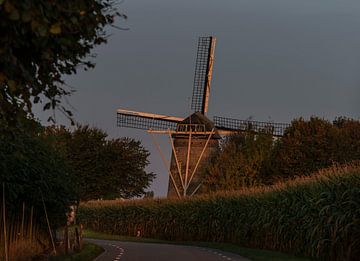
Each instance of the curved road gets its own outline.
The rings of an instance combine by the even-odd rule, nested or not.
[[[115,241],[91,239],[85,239],[88,241],[96,244],[104,248],[106,250],[93,261],[168,261],[212,261],[248,261],[250,260],[234,254],[208,248],[200,247],[177,245],[131,242]]]

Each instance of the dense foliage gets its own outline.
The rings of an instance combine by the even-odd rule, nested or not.
[[[43,136],[43,129],[37,122],[24,118],[16,129],[3,128],[7,124],[0,124],[0,173],[1,199],[3,184],[5,187],[6,209],[9,215],[14,214],[21,211],[23,202],[28,207],[33,207],[37,214],[39,221],[45,222],[45,216],[43,202],[45,204],[52,226],[57,226],[66,222],[66,214],[70,205],[74,202],[75,198],[74,187],[72,186],[71,171],[66,164],[65,159],[60,156]]]
[[[113,234],[135,236],[138,230],[146,237],[170,240],[228,242],[250,247],[270,249],[326,260],[358,260],[360,253],[360,162],[352,165],[325,170],[310,178],[301,178],[266,189],[255,189],[234,193],[226,193],[183,200],[151,200],[122,202],[92,202],[81,206],[78,215],[79,219],[87,228],[102,232]]]
[[[279,139],[273,140],[271,134],[263,133],[255,134],[251,132],[236,134],[226,139],[223,143],[219,152],[208,165],[203,173],[204,177],[204,181],[203,192],[210,192],[224,190],[235,190],[247,187],[272,184],[281,181],[294,178],[299,176],[308,175],[319,169],[330,166],[334,163],[345,163],[353,160],[360,159],[360,121],[344,118],[338,118],[332,122],[316,117],[311,117],[308,121],[302,118],[294,120],[291,125],[285,132],[283,137]]]
[[[202,188],[202,192],[209,192],[221,190],[237,190],[241,188],[255,186],[263,184],[263,178],[261,174],[262,163],[270,157],[273,146],[273,139],[271,134],[264,132],[256,135],[252,132],[243,132],[228,137],[222,142],[220,151],[215,155],[202,174],[204,176],[204,180]]]
[[[269,162],[264,165],[264,171],[274,179],[284,179],[293,178],[297,176],[308,175],[314,171],[331,165],[334,163],[345,163],[353,160],[360,159],[360,121],[344,118],[339,118],[331,122],[316,117],[312,117],[307,121],[301,118],[293,121],[290,127],[286,131],[284,137],[276,143]]]
[[[52,139],[52,143],[59,153],[63,154],[73,171],[75,183],[77,188],[78,201],[102,198],[129,198],[143,195],[155,176],[153,173],[147,173],[144,169],[149,164],[148,160],[149,152],[142,147],[140,142],[129,138],[107,139],[107,134],[103,131],[99,129],[86,126],[78,126],[72,131],[62,126],[58,127],[53,126],[47,128],[46,132],[49,139]]]
[[[104,26],[113,24],[115,16],[127,17],[116,12],[111,0],[64,0],[60,1],[50,0],[46,1],[40,0],[0,0],[0,117],[9,121],[15,121],[19,112],[24,111],[31,111],[32,102],[39,103],[43,97],[45,102],[44,109],[48,109],[57,107],[65,113],[70,114],[61,104],[61,97],[68,95],[72,92],[64,86],[63,75],[68,74],[74,74],[79,67],[86,69],[93,67],[93,63],[88,60],[88,56],[94,47],[106,41]]]

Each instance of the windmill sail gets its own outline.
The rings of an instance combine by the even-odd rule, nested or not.
[[[214,116],[213,121],[216,127],[220,134],[230,134],[231,132],[244,131],[264,132],[268,132],[275,136],[279,137],[284,135],[285,129],[290,126],[290,124],[284,123],[279,123],[265,122],[246,120],[241,120],[229,118]]]
[[[177,124],[183,120],[182,118],[156,114],[142,112],[132,111],[121,109],[117,109],[117,127],[124,127],[141,129],[150,130],[148,129],[157,130],[168,130],[168,129],[172,130],[176,129]]]
[[[193,91],[192,102],[191,108],[196,112],[201,112],[202,114],[206,114],[208,109],[208,105],[210,90],[210,86],[212,74],[216,37],[200,37],[198,42],[198,46],[196,62],[195,71]]]

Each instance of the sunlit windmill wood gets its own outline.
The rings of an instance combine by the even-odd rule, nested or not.
[[[143,129],[150,133],[155,144],[169,173],[169,178],[168,197],[181,197],[195,195],[201,186],[202,180],[200,173],[202,169],[206,164],[212,155],[219,147],[219,142],[221,136],[228,135],[241,131],[247,131],[251,125],[251,130],[257,132],[266,129],[271,131],[274,136],[282,136],[284,131],[288,124],[263,122],[236,119],[214,116],[213,121],[207,118],[210,89],[214,59],[214,54],[216,41],[216,37],[199,37],[198,44],[191,109],[195,112],[185,118],[120,109],[117,110],[117,126],[123,127]],[[154,134],[163,134],[168,135],[172,149],[172,153],[170,163],[166,158],[159,145]]]

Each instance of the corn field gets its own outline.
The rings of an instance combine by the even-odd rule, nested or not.
[[[89,202],[80,206],[78,217],[85,227],[96,231],[119,235],[134,236],[138,234],[145,237],[169,240],[190,241],[226,242],[248,247],[275,250],[301,256],[305,256],[323,260],[358,260],[360,253],[360,163],[355,163],[351,165],[333,167],[319,172],[308,178],[299,178],[290,182],[277,184],[271,187],[245,190],[234,193],[222,193],[183,200],[154,200],[108,201]]]

